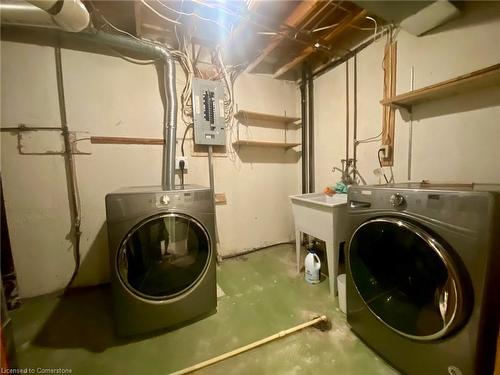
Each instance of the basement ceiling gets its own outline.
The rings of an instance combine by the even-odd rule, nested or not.
[[[91,10],[94,25],[114,31],[107,22],[138,37],[159,41],[176,46],[184,35],[196,45],[209,49],[220,48],[227,63],[231,65],[247,64],[247,72],[270,75],[277,79],[296,80],[300,78],[302,66],[307,63],[314,70],[333,60],[338,59],[347,54],[354,47],[381,29],[385,22],[357,4],[348,1],[318,0],[296,1],[243,0],[239,1],[203,0],[169,1],[150,0],[146,1],[86,1],[87,7]]]

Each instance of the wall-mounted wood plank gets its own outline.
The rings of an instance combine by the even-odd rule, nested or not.
[[[164,145],[164,140],[157,138],[140,138],[120,137],[98,136],[91,136],[90,139],[92,144],[125,144],[130,145],[134,144],[141,145]]]
[[[293,117],[274,115],[248,111],[240,110],[233,116],[237,119],[241,121],[260,121],[273,122],[287,124],[294,123],[302,119],[298,117]]]
[[[496,64],[489,67],[482,69],[441,82],[416,90],[401,94],[396,96],[384,98],[381,102],[382,105],[398,108],[398,107],[409,108],[413,105],[418,104],[437,99],[468,92],[473,90],[500,85],[500,64]]]
[[[295,147],[300,145],[300,143],[277,142],[263,141],[238,140],[240,141],[233,142],[233,146],[237,147],[240,146],[262,147],[283,148],[290,148]]]
[[[386,45],[385,48],[383,64],[384,72],[384,98],[390,98],[395,95],[396,87],[396,65],[397,45],[395,41]],[[382,145],[389,145],[389,153],[388,157],[382,159],[381,162],[382,166],[392,166],[394,163],[394,146],[395,124],[395,109],[391,107],[385,106],[383,110]]]

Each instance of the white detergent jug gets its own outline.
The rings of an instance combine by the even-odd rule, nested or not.
[[[309,252],[305,259],[305,278],[306,282],[313,284],[319,283],[320,279],[320,273],[321,263],[319,257],[314,253]]]

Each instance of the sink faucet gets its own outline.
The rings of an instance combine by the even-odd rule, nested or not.
[[[341,181],[346,185],[355,185],[359,184],[359,180],[366,185],[366,182],[357,169],[354,165],[354,159],[341,159],[342,168],[339,168],[335,166],[332,168],[332,172],[338,171],[341,172]],[[360,178],[358,180],[355,176]]]

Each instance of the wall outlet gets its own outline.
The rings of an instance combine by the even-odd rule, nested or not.
[[[383,145],[380,147],[381,153],[382,160],[383,159],[388,159],[390,156],[390,145]]]
[[[181,170],[180,165],[180,161],[183,160],[184,162],[184,170],[187,170],[188,168],[188,161],[186,156],[176,156],[175,166],[176,170]]]

